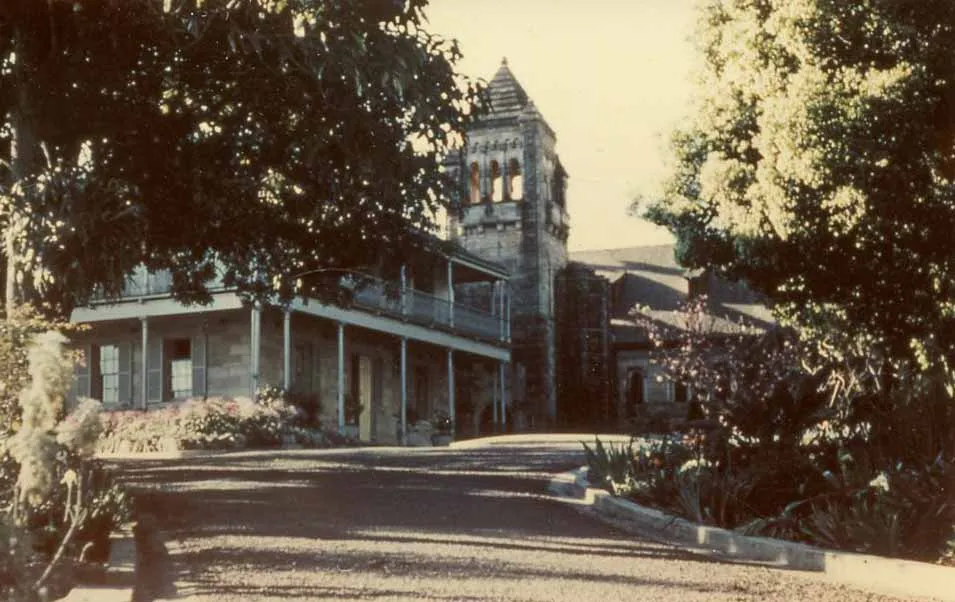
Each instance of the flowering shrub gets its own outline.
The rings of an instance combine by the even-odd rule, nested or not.
[[[240,436],[244,424],[254,419],[255,409],[242,409],[239,401],[223,398],[210,398],[205,400],[193,399],[165,410],[170,416],[170,434],[183,449],[213,449],[238,447],[243,442]]]
[[[164,451],[170,451],[181,448],[177,437],[178,421],[178,408],[167,408],[166,409],[147,412],[136,410],[106,411],[101,413],[102,434],[97,443],[97,451],[109,453],[134,453]]]
[[[161,451],[172,451],[184,449],[227,449],[241,447],[266,447],[281,444],[286,437],[295,435],[292,428],[299,416],[298,409],[285,402],[283,396],[269,387],[254,401],[248,398],[215,397],[202,400],[194,399],[148,411],[120,411],[104,413],[102,419],[103,435],[100,440],[99,451],[106,453],[117,453]]]

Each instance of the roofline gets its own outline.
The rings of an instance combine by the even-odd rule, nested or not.
[[[421,251],[429,251],[450,260],[455,260],[462,265],[469,265],[473,268],[507,280],[511,274],[503,265],[487,260],[464,249],[460,244],[453,240],[439,238],[436,234],[415,228],[414,233],[421,237],[427,243]]]
[[[504,266],[488,260],[466,250],[457,243],[453,241],[447,241],[452,247],[446,254],[449,260],[463,265],[467,265],[478,270],[488,272],[492,275],[495,275],[507,280],[511,275]]]
[[[622,247],[616,247],[570,251],[567,255],[571,255],[579,253],[598,253],[618,251],[641,248],[639,249],[656,248],[675,248],[674,243],[659,243],[661,244],[639,245],[633,245]]]

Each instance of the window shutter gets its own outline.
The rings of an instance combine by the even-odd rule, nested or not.
[[[89,379],[88,394],[91,398],[102,401],[102,377],[100,367],[100,348],[96,345],[91,345],[89,349],[88,359]]]
[[[163,362],[163,342],[161,337],[153,337],[148,340],[147,377],[147,402],[158,402],[162,401],[163,391],[162,368]]]
[[[132,350],[130,342],[122,342],[118,344],[118,399],[121,404],[132,404]]]
[[[205,398],[207,394],[206,372],[206,333],[193,337],[191,353],[192,373],[192,393],[194,397],[201,398]]]

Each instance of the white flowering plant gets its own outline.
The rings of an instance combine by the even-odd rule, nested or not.
[[[40,332],[36,328],[43,321],[32,317],[24,323],[19,317],[6,319],[2,331],[18,335],[0,343],[0,369],[12,369],[0,398],[10,400],[10,382],[18,385],[15,410],[1,403],[6,432],[0,434],[0,501],[5,511],[0,523],[0,550],[5,554],[0,566],[0,594],[7,599],[32,599],[62,594],[68,587],[72,568],[77,563],[107,558],[109,550],[109,534],[122,522],[128,519],[129,504],[124,491],[115,485],[92,457],[100,431],[99,402],[83,399],[67,415],[66,398],[72,383],[74,356],[66,347],[67,338],[55,328]],[[11,357],[17,360],[13,367],[6,363]],[[18,573],[11,579],[10,567]]]

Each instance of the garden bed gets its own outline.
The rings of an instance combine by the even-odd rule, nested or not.
[[[727,529],[741,535],[763,536],[838,550],[914,560],[951,564],[952,523],[946,518],[951,509],[941,477],[950,470],[944,462],[919,470],[899,464],[894,472],[882,472],[875,478],[861,479],[854,471],[866,472],[865,466],[856,466],[848,454],[841,455],[844,465],[839,476],[827,470],[818,476],[822,484],[815,484],[809,457],[803,462],[768,446],[761,457],[748,457],[731,451],[735,464],[708,460],[716,454],[704,452],[714,443],[699,431],[691,434],[633,438],[627,444],[605,444],[597,439],[592,447],[585,444],[589,484],[614,496],[685,520],[697,525]]]
[[[746,535],[730,530],[696,524],[683,518],[612,495],[604,489],[592,487],[588,479],[589,468],[584,468],[557,475],[551,480],[548,489],[552,494],[581,500],[592,508],[597,517],[620,529],[645,538],[649,536],[696,553],[747,563],[754,562],[774,567],[821,573],[836,582],[870,591],[899,596],[923,596],[941,600],[955,600],[955,568],[927,563],[832,550],[784,540]]]
[[[303,424],[300,410],[280,398],[259,399],[215,397],[206,399],[193,399],[148,410],[123,410],[103,412],[101,416],[103,431],[97,442],[97,453],[101,455],[139,453],[170,453],[194,450],[217,450],[271,448],[289,445],[308,447],[327,447],[348,442],[325,431],[318,425]]]

